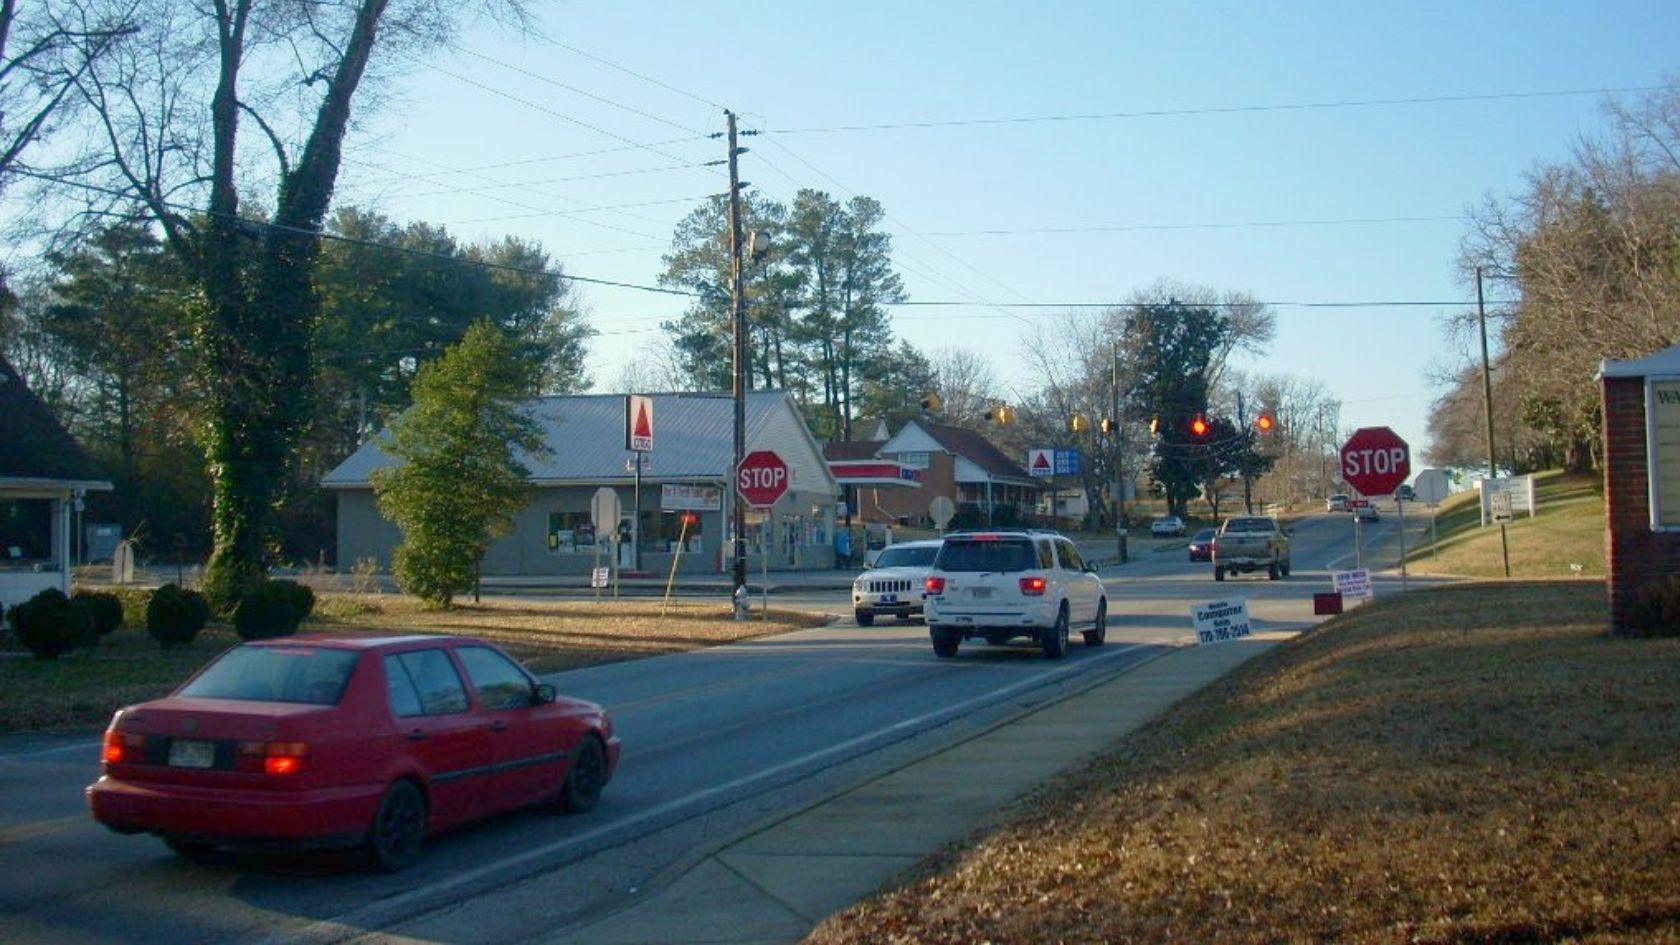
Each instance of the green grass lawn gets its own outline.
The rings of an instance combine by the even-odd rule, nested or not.
[[[1513,577],[1529,578],[1571,577],[1578,573],[1570,565],[1580,565],[1579,576],[1602,578],[1605,574],[1605,515],[1602,476],[1553,471],[1535,474],[1538,512],[1533,518],[1521,514],[1505,528]],[[1434,555],[1426,541],[1408,553],[1409,568],[1415,572],[1480,577],[1504,577],[1500,529],[1497,525],[1480,526],[1476,492],[1451,496],[1437,511],[1438,544]],[[1413,504],[1407,510],[1424,508]]]

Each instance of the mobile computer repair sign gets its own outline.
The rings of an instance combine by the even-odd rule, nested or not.
[[[1251,636],[1252,626],[1245,598],[1203,604],[1193,605],[1191,611],[1198,644],[1204,645],[1235,640]]]

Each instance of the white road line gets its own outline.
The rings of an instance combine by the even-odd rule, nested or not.
[[[302,940],[334,941],[375,931],[388,916],[408,914],[412,906],[428,898],[473,885],[499,873],[554,856],[570,847],[582,846],[598,838],[658,820],[683,808],[701,807],[751,785],[845,753],[887,735],[923,726],[946,716],[955,717],[984,705],[1002,702],[1020,691],[1042,687],[1061,677],[1092,666],[1098,660],[1106,662],[1150,646],[1174,646],[1171,642],[1134,644],[1100,654],[1094,660],[1082,660],[1000,689],[912,718],[737,779],[654,806],[624,820],[608,824],[430,884],[419,887],[340,916],[319,920],[290,933],[264,940],[264,945],[281,945]]]
[[[0,753],[0,761],[48,755],[73,751],[82,751],[97,752],[102,742],[84,742],[52,748],[27,751]]]

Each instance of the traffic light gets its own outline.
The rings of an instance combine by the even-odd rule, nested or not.
[[[985,414],[985,419],[1004,426],[1014,421],[1015,413],[1012,408],[1005,404],[999,404],[988,409]]]
[[[1150,434],[1158,436],[1160,432],[1161,424],[1161,419],[1158,415],[1152,417],[1149,424]]]
[[[1192,435],[1199,439],[1204,438],[1209,434],[1211,427],[1205,418],[1199,413],[1192,421],[1189,428]]]
[[[1271,434],[1276,429],[1276,422],[1274,416],[1268,411],[1259,413],[1254,422],[1255,428],[1260,434]]]
[[[1118,423],[1115,419],[1108,417],[1104,417],[1100,422],[1100,429],[1103,434],[1108,435],[1114,434],[1118,429]]]
[[[932,413],[939,412],[942,408],[942,399],[937,392],[929,391],[920,401],[920,406],[923,411]]]
[[[1072,432],[1079,433],[1089,428],[1089,421],[1085,415],[1076,413],[1070,419],[1070,428]]]

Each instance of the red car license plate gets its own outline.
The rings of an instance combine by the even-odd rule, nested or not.
[[[214,744],[208,741],[175,739],[171,742],[167,764],[174,767],[197,768],[211,768],[214,762]]]

